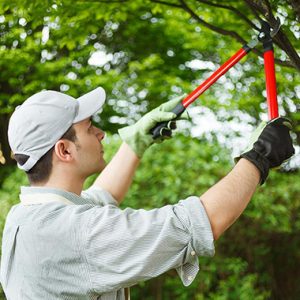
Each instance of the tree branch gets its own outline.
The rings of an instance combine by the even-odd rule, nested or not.
[[[256,18],[260,21],[262,21],[262,19],[259,15],[259,13],[258,13],[256,8],[251,0],[244,0],[244,1],[246,4],[252,11]]]
[[[271,5],[269,1],[267,0],[262,1],[264,2],[266,6],[266,11],[267,9],[266,14],[267,19],[269,16],[270,18],[274,17],[275,20],[275,18],[273,14]]]
[[[259,31],[259,29],[247,16],[242,13],[236,8],[232,6],[228,5],[226,5],[215,3],[205,0],[195,0],[197,1],[201,3],[202,3],[206,4],[210,6],[217,7],[229,10],[233,12],[246,22],[249,25],[256,30]]]
[[[286,53],[289,57],[291,61],[298,70],[300,70],[300,58],[298,54],[288,38],[281,28],[273,39],[276,43],[282,50],[286,52]],[[272,8],[270,3],[268,0],[264,0],[267,10],[266,14],[266,18],[270,25],[274,28],[274,25],[275,27],[277,21],[272,11]]]
[[[298,0],[289,0],[288,2],[290,3],[295,13],[296,17],[298,20],[299,22],[300,20],[300,1]]]
[[[149,0],[152,2],[159,3],[164,5],[171,6],[185,10],[190,16],[205,27],[209,29],[222,35],[228,36],[232,37],[243,45],[247,43],[239,34],[233,31],[228,30],[221,28],[220,28],[205,21],[201,18],[186,4],[184,0],[180,0],[181,5],[164,1],[158,0]],[[279,65],[289,67],[294,67],[296,66],[289,61],[283,61],[275,58],[275,62]],[[254,48],[252,51],[256,54],[261,57],[263,57],[263,53]]]
[[[285,34],[281,28],[273,39],[274,43],[280,47],[288,56],[290,59],[289,65],[300,70],[300,58],[298,54],[288,38]],[[264,0],[264,5],[259,5],[263,3],[261,1],[249,0],[244,0],[246,3],[251,9],[256,16],[261,20],[261,19],[259,15],[260,12],[274,29],[275,26],[277,21],[272,11],[272,9],[269,1],[268,0]]]
[[[122,3],[130,1],[128,0],[75,0],[75,2],[90,3],[88,2],[97,3],[104,3],[108,4],[113,3]]]
[[[183,7],[179,4],[172,3],[164,1],[158,0],[149,0],[152,2],[161,4],[174,7],[181,8]]]
[[[227,30],[216,26],[209,23],[205,21],[201,18],[186,4],[184,0],[180,0],[183,9],[187,12],[196,20],[200,23],[207,28],[220,34],[230,36],[237,40],[238,41],[243,44],[246,44],[246,40],[245,40],[238,34],[234,31]]]

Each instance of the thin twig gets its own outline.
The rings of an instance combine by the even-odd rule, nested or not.
[[[93,2],[91,3],[103,3],[107,4],[114,3],[122,3],[130,1],[128,0],[73,0],[76,2],[89,3]]]
[[[210,6],[217,7],[229,10],[233,12],[237,15],[253,28],[258,31],[259,31],[259,29],[247,16],[240,12],[237,8],[233,7],[234,6],[220,4],[212,2],[205,0],[197,0],[198,2],[206,4]]]
[[[152,2],[161,4],[174,7],[181,8],[183,7],[179,4],[172,3],[164,1],[158,0],[149,0]]]
[[[226,30],[222,28],[220,28],[205,21],[201,18],[188,6],[184,0],[180,0],[183,9],[187,12],[196,20],[200,23],[207,28],[220,34],[230,36],[232,37],[239,42],[243,44],[243,45],[247,43],[239,34],[233,31]],[[294,67],[297,65],[290,61],[283,61],[275,58],[275,62],[280,65],[290,67]],[[252,51],[256,54],[261,57],[263,57],[263,56],[262,52],[254,48]]]
[[[257,12],[257,8],[254,6],[253,2],[248,0],[244,0],[244,1],[249,8],[250,8],[257,19],[258,19],[261,23],[262,19]]]
[[[184,0],[180,0],[183,9],[187,12],[196,20],[207,28],[212,30],[223,35],[231,36],[232,37],[243,44],[246,44],[246,40],[245,40],[238,34],[234,31],[224,29],[211,24],[205,21],[201,18],[186,4]]]
[[[273,18],[275,19],[275,18],[273,14],[271,5],[269,1],[267,0],[263,0],[263,1],[265,4],[267,8],[266,17],[267,18],[271,18],[269,19]]]
[[[177,8],[185,10],[194,19],[205,27],[213,31],[226,36],[230,36],[242,44],[246,44],[246,41],[239,34],[234,31],[224,29],[216,26],[205,21],[201,18],[188,6],[184,0],[179,0],[181,4],[178,4],[161,0],[150,0],[150,2],[156,3]],[[213,6],[231,10],[233,11],[247,22],[252,27],[258,30],[257,26],[251,22],[248,18],[238,11],[236,8],[226,5],[217,4],[206,0],[197,0],[197,1]],[[258,11],[263,14],[267,13],[263,9],[263,8],[254,3],[249,0],[244,0],[253,12],[256,17],[260,20],[262,20],[257,12]],[[107,4],[112,3],[120,3],[129,2],[129,0],[74,0],[77,2],[82,2],[105,3]],[[275,62],[280,65],[290,67],[294,67],[298,64],[293,63],[296,61],[290,62],[292,61],[282,61],[278,59],[275,59]],[[256,49],[253,49],[253,52],[262,57],[264,55]],[[269,16],[276,21],[274,15],[272,14]],[[281,43],[280,48],[284,49],[283,48]]]

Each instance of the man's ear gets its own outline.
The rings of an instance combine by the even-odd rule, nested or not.
[[[73,161],[75,157],[76,145],[71,141],[64,139],[60,140],[55,144],[54,150],[54,153],[56,157],[59,161],[68,162],[69,162]]]

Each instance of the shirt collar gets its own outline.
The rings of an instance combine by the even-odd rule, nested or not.
[[[79,196],[74,193],[63,190],[62,189],[45,187],[32,187],[22,186],[21,189],[21,195],[38,194],[53,194],[58,195],[65,198],[75,204],[81,205],[86,204],[87,204],[87,201],[83,198]]]

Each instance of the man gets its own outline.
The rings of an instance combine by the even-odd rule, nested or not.
[[[267,124],[263,123],[253,137],[253,145],[239,157],[237,164],[229,174],[200,197],[192,196],[176,204],[148,211],[118,208],[130,185],[135,171],[145,150],[154,142],[150,130],[159,122],[172,120],[175,116],[171,111],[180,100],[179,98],[166,103],[147,114],[134,125],[123,128],[119,132],[124,142],[107,167],[103,158],[102,140],[105,133],[91,124],[91,116],[101,109],[105,100],[105,93],[102,88],[98,88],[78,99],[53,91],[43,91],[32,96],[16,109],[11,118],[8,132],[10,145],[20,168],[27,173],[31,187],[22,187],[20,197],[21,203],[12,207],[7,217],[3,237],[1,264],[1,283],[8,299],[125,299],[125,289],[140,281],[150,279],[175,267],[185,287],[192,282],[198,271],[198,256],[212,256],[214,252],[214,242],[238,217],[246,207],[258,184],[266,180],[270,168],[278,166],[294,153],[289,131],[290,124],[285,118],[279,118]],[[84,182],[88,175],[101,172],[89,190],[82,191]]]

